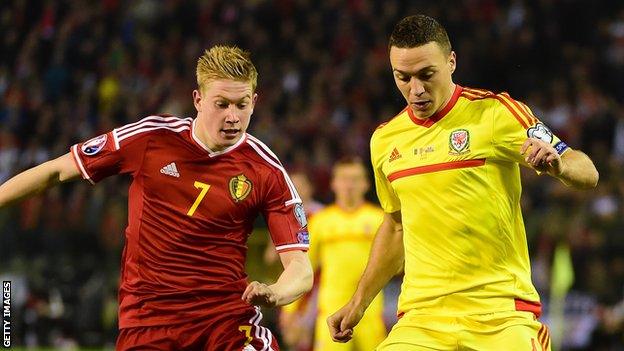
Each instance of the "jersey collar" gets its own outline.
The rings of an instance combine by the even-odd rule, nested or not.
[[[457,83],[451,98],[445,106],[440,110],[427,119],[421,119],[415,116],[413,112],[409,106],[407,107],[407,111],[410,118],[415,124],[428,128],[448,114],[449,111],[453,108],[457,101],[461,93],[463,88]]]
[[[243,143],[244,143],[247,137],[247,133],[243,133],[242,137],[234,144],[222,150],[218,151],[214,151],[204,144],[195,133],[195,129],[196,119],[194,119],[192,123],[191,130],[191,136],[193,140],[197,145],[203,149],[208,152],[209,156],[212,157],[218,156],[229,152],[235,149]]]

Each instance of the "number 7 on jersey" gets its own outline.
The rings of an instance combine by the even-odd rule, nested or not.
[[[194,213],[202,200],[205,196],[207,192],[211,185],[196,181],[195,180],[194,185],[195,187],[202,190],[201,191],[195,201],[187,213],[188,216],[193,216]]]

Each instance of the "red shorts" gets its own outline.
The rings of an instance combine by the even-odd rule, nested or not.
[[[276,340],[268,329],[259,325],[262,315],[259,308],[250,309],[244,313],[229,314],[225,313],[214,318],[172,325],[121,328],[117,341],[116,350],[179,350],[232,351],[251,351],[255,350],[270,351],[280,351]]]

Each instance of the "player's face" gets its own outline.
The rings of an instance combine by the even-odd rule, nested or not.
[[[363,200],[369,185],[368,179],[364,167],[358,163],[337,165],[334,169],[331,186],[336,196],[336,202],[344,201],[351,202],[358,202]]]
[[[200,139],[213,151],[220,151],[236,143],[244,134],[249,125],[250,119],[258,96],[253,92],[251,83],[225,79],[210,81],[202,91],[194,90],[193,95],[194,104],[197,111],[197,132]]]
[[[428,118],[441,109],[451,98],[454,87],[452,80],[452,74],[455,70],[456,62],[455,53],[446,54],[442,48],[434,41],[427,44],[411,48],[403,48],[391,47],[389,55],[395,82],[415,116],[423,119]]]

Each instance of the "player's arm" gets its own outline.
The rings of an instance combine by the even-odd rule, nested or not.
[[[313,271],[306,252],[297,250],[278,253],[284,268],[276,283],[269,285],[255,281],[250,283],[242,295],[242,299],[253,305],[260,305],[268,307],[272,307],[284,305],[292,302],[300,297],[312,288],[313,280]]]
[[[402,271],[404,263],[403,232],[401,221],[401,213],[398,211],[391,214],[385,214],[384,219],[375,236],[367,265],[356,290],[350,301],[326,320],[333,340],[339,342],[346,342],[351,339],[353,328],[361,319],[366,309],[381,290],[393,276]]]
[[[598,171],[589,157],[581,151],[568,149],[561,156],[551,144],[535,138],[528,138],[524,143],[521,149],[521,153],[525,156],[525,160],[531,167],[540,172],[544,172],[558,179],[568,186],[580,189],[592,188],[596,186],[599,178]]]
[[[18,174],[7,181],[0,186],[0,207],[2,207],[41,192],[60,183],[80,178],[80,173],[72,158],[71,153],[67,154],[41,164]]]

